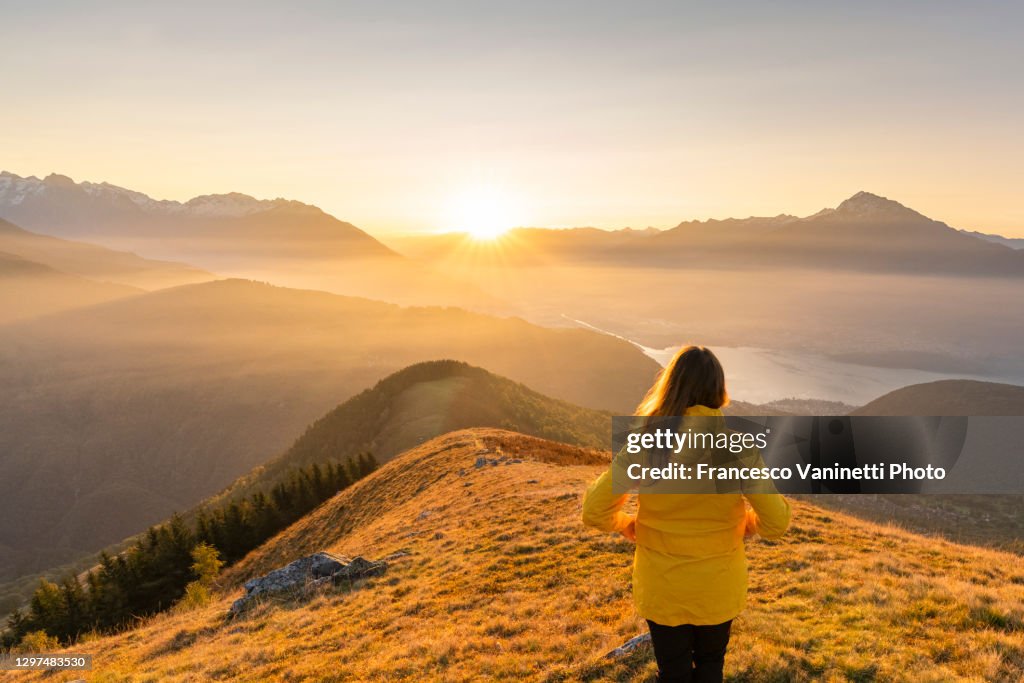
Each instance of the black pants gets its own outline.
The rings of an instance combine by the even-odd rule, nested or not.
[[[707,626],[682,625],[676,626],[664,626],[648,620],[655,656],[659,670],[658,683],[720,683],[723,679],[723,668],[726,649],[730,636],[731,620],[719,625]]]

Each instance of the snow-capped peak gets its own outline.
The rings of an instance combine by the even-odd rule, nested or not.
[[[15,206],[21,204],[32,195],[41,193],[45,188],[43,181],[33,176],[23,178],[17,175],[4,171],[0,175],[0,206]]]
[[[215,194],[198,196],[186,202],[153,199],[146,194],[104,182],[96,183],[85,181],[77,184],[67,176],[51,174],[42,179],[33,176],[23,177],[5,171],[0,173],[0,208],[17,206],[36,196],[45,196],[50,190],[80,192],[82,196],[95,202],[125,205],[130,203],[145,213],[160,215],[192,217],[237,217],[249,215],[284,205],[301,205],[284,199],[262,200],[240,193]]]
[[[917,212],[893,200],[864,191],[860,191],[841,203],[835,208],[835,213],[842,215],[868,218],[885,214],[892,215],[897,214],[907,216],[921,216]]]
[[[202,216],[241,216],[263,211],[288,202],[284,199],[266,200],[259,200],[241,193],[232,192],[227,194],[214,194],[195,197],[182,205],[182,209],[193,215]]]

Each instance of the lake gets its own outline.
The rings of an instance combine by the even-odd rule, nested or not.
[[[966,374],[952,374],[914,369],[879,367],[838,361],[819,354],[749,347],[713,346],[712,350],[723,364],[730,396],[737,400],[755,403],[765,403],[786,398],[819,399],[862,405],[891,391],[909,385],[948,379],[973,379],[981,381],[1021,383],[1021,378],[1003,378]],[[663,367],[680,347],[676,346],[659,349],[645,346],[625,337],[608,332],[583,321],[565,317],[577,324],[631,342]]]
[[[908,385],[947,379],[975,379],[983,381],[999,381],[992,378],[973,375],[949,374],[912,369],[884,368],[837,361],[821,355],[744,347],[714,347],[713,350],[722,363],[726,373],[729,393],[734,399],[757,403],[765,403],[784,398],[812,398],[839,401],[855,405],[862,405],[888,392]],[[636,345],[660,364],[664,366],[678,350],[679,346],[657,349]]]

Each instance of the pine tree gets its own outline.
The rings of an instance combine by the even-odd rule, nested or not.
[[[357,460],[350,457],[346,460],[345,467],[349,480],[354,483],[362,478],[362,473]]]
[[[241,506],[236,502],[232,502],[228,507],[224,515],[223,528],[224,538],[220,549],[229,562],[240,559],[244,553],[243,540],[245,529],[244,519]]]
[[[61,628],[63,602],[59,586],[45,579],[41,579],[38,587],[31,598],[29,606],[29,628],[42,630],[55,635]]]
[[[61,616],[57,630],[49,632],[62,641],[69,641],[74,639],[80,634],[92,628],[92,621],[87,598],[82,586],[74,576],[69,576],[61,581],[60,590],[62,602],[61,611]]]
[[[319,502],[327,498],[329,491],[324,479],[322,470],[318,463],[314,462],[310,470],[309,479],[315,500]]]
[[[360,453],[358,457],[358,466],[361,478],[370,474],[377,469],[378,465],[376,460],[370,452]]]
[[[14,612],[0,641],[8,649],[30,636],[37,641],[54,636],[67,643],[88,630],[109,631],[125,627],[135,618],[162,611],[186,596],[185,603],[206,600],[209,587],[222,565],[232,563],[329,498],[375,470],[378,463],[368,451],[340,462],[314,463],[307,468],[294,469],[286,479],[275,484],[268,493],[259,490],[241,502],[233,501],[212,510],[200,510],[191,529],[177,513],[165,524],[151,527],[126,551],[115,556],[101,552],[98,567],[86,576],[84,586],[74,576],[63,579],[59,585],[43,579],[33,595],[27,612]]]
[[[328,477],[331,483],[331,487],[332,491],[337,492],[345,489],[351,485],[351,481],[345,469],[341,463],[330,463],[328,467]]]

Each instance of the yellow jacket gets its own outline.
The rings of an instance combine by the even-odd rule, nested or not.
[[[685,624],[714,625],[735,618],[745,606],[747,587],[747,562],[744,550],[744,535],[747,529],[766,538],[780,537],[789,525],[790,507],[779,493],[767,493],[673,494],[639,494],[635,521],[636,543],[633,571],[633,591],[636,608],[641,617],[666,626]],[[620,511],[629,494],[613,494],[611,467],[591,484],[584,497],[582,517],[585,524],[609,532],[623,530],[634,518]],[[722,411],[695,405],[686,411],[686,415],[722,416]]]

